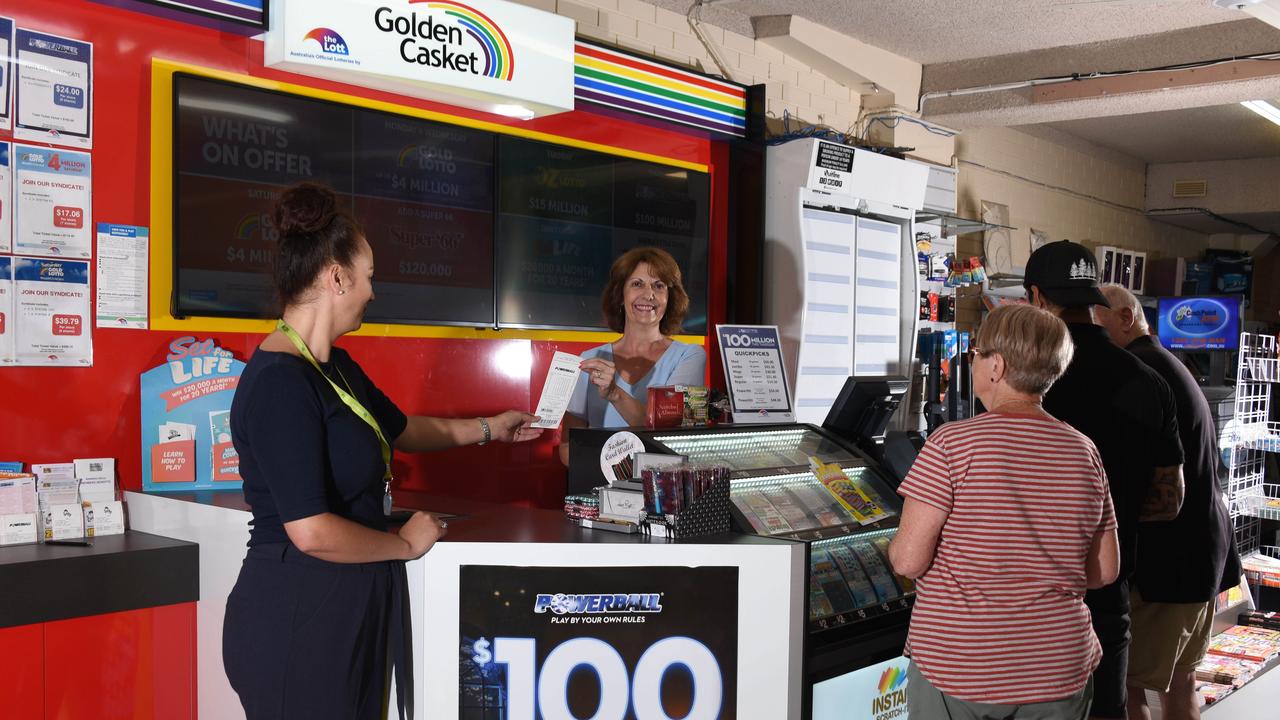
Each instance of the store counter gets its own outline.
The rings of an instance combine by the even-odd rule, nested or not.
[[[702,718],[784,719],[800,717],[806,585],[805,547],[802,543],[732,534],[673,541],[581,529],[568,522],[561,512],[491,504],[403,491],[395,493],[396,505],[449,515],[449,536],[422,559],[409,563],[414,718],[501,717]],[[189,540],[200,544],[200,601],[197,606],[199,717],[203,720],[243,717],[223,670],[220,654],[223,612],[247,543],[249,512],[240,492],[125,493],[133,527]]]
[[[107,716],[193,718],[195,603],[198,592],[198,549],[194,544],[131,530],[124,534],[92,538],[90,547],[38,544],[0,547],[0,643],[0,715],[7,717],[90,717]]]

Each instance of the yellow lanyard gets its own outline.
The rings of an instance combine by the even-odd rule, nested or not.
[[[389,517],[392,507],[392,499],[390,488],[392,479],[391,460],[392,453],[390,445],[384,436],[376,419],[353,395],[350,391],[339,386],[323,371],[303,340],[284,320],[280,318],[277,327],[291,342],[299,352],[328,382],[345,405],[349,408],[362,420],[372,428],[378,438],[385,469],[383,478],[384,484],[383,513]]]

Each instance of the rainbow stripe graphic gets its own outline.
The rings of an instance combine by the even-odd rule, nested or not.
[[[879,681],[879,693],[882,694],[895,690],[904,684],[906,680],[906,673],[899,667],[889,667],[884,670]]]
[[[244,216],[237,226],[235,235],[238,239],[245,240],[251,239],[254,233],[258,230],[260,223],[259,215],[254,214]]]
[[[500,27],[485,14],[469,6],[454,0],[409,0],[409,4],[426,4],[430,10],[439,10],[452,17],[483,48],[485,56],[484,76],[508,81],[512,80],[514,69],[514,57],[511,45],[507,37]]]

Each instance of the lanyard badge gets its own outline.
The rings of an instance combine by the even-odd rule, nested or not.
[[[353,411],[358,417],[372,428],[379,440],[382,459],[384,463],[384,485],[383,512],[385,516],[390,516],[392,508],[392,497],[390,489],[392,479],[391,464],[391,450],[390,445],[384,436],[376,419],[354,396],[348,387],[345,389],[334,382],[320,367],[303,340],[282,318],[276,326],[291,342],[303,357],[322,375],[345,405]],[[344,376],[343,383],[347,384]]]

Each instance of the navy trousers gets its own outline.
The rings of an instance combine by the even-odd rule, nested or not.
[[[240,698],[248,720],[291,720],[297,718],[347,720],[378,720],[382,717],[389,659],[394,663],[400,696],[397,705],[403,715],[403,699],[412,676],[406,672],[404,595],[407,591],[403,563],[334,564],[308,556],[287,543],[250,547],[227,603],[223,634],[223,662],[229,682]]]

